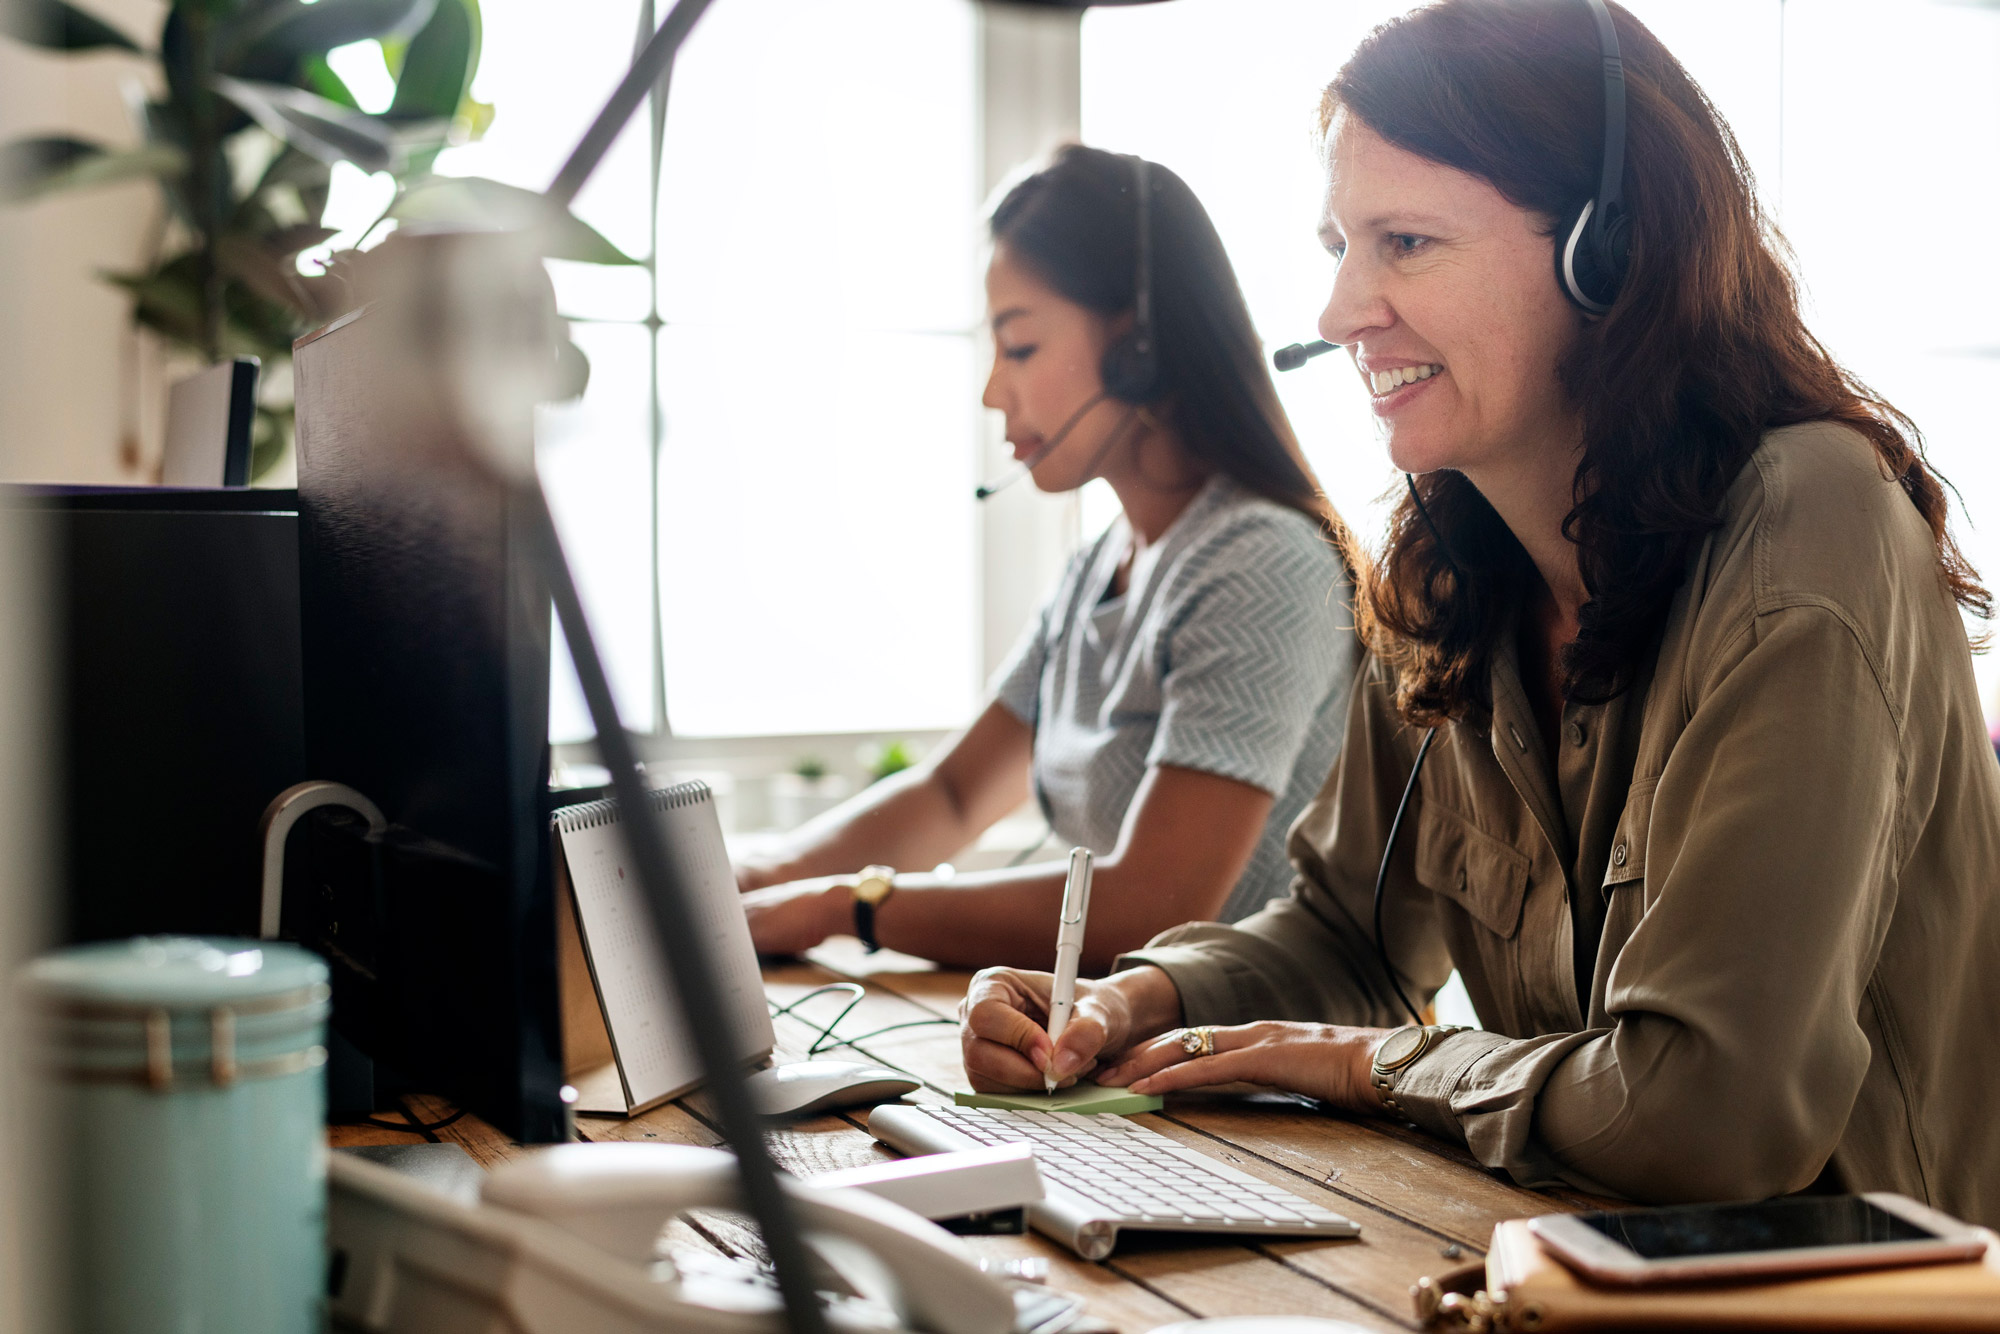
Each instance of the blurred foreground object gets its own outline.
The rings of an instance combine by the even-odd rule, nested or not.
[[[55,1267],[67,1285],[74,1326],[98,1334],[135,1334],[166,1329],[222,1334],[312,1334],[320,1328],[325,1200],[323,1045],[329,992],[325,965],[306,951],[272,942],[194,937],[143,937],[76,947],[45,956],[22,970],[21,993],[35,1068],[55,1086],[51,1134],[54,1187],[65,1243]]]
[[[41,540],[45,527],[36,516],[0,507],[0,648],[0,978],[11,977],[19,963],[44,946],[54,905],[46,835],[51,817],[48,738],[52,726],[46,625],[48,565]],[[17,1047],[19,1031],[13,988],[0,984],[0,1334],[38,1334],[62,1325],[48,1277],[57,1241],[48,1219],[44,1083],[35,1077]],[[0,254],[0,344],[32,317],[9,299],[15,265],[30,262],[28,256]]]

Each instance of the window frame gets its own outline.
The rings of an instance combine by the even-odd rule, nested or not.
[[[753,785],[790,770],[802,755],[816,755],[856,791],[867,782],[860,756],[870,747],[900,740],[921,756],[951,736],[951,729],[686,737],[675,734],[667,691],[660,563],[660,490],[665,432],[658,354],[665,321],[661,309],[657,245],[646,256],[649,309],[643,321],[594,321],[647,328],[653,349],[649,384],[651,683],[655,727],[634,736],[642,759],[671,773],[710,773]],[[975,4],[977,94],[974,132],[980,190],[989,197],[1018,167],[1079,135],[1081,115],[1081,13]],[[967,592],[978,600],[978,660],[983,681],[1000,665],[1079,540],[1080,508],[1076,496],[1045,496],[1030,486],[1015,486],[980,506],[975,519],[977,586]],[[664,78],[648,99],[651,236],[659,236],[662,156],[668,83]],[[980,477],[1001,474],[1012,462],[999,424],[983,413],[973,442]],[[552,758],[559,766],[597,765],[595,741],[553,743]],[[655,0],[641,0],[640,41],[656,22]],[[984,324],[968,331],[979,351],[979,365],[991,354]]]

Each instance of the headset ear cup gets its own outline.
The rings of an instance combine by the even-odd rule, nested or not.
[[[1135,406],[1151,403],[1159,397],[1160,375],[1157,357],[1152,349],[1143,345],[1136,335],[1128,333],[1114,341],[1105,351],[1101,365],[1101,377],[1105,391],[1111,397]]]
[[[1587,201],[1560,235],[1554,256],[1559,286],[1569,300],[1590,314],[1603,314],[1610,309],[1622,285],[1629,248],[1629,220],[1621,210],[1614,208],[1601,217],[1595,214],[1595,201]]]
[[[1557,233],[1553,256],[1558,287],[1569,301],[1589,313],[1601,313],[1604,304],[1595,300],[1592,294],[1594,289],[1589,280],[1590,217],[1594,201],[1586,201]]]

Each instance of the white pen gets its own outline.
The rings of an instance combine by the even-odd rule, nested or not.
[[[1053,1092],[1056,1084],[1053,1068],[1054,1052],[1073,1010],[1080,954],[1086,931],[1094,856],[1087,848],[1077,847],[1072,850],[1060,913],[1056,963],[1047,1030],[1051,1041],[1050,1069],[1045,1070],[1045,1091]]]

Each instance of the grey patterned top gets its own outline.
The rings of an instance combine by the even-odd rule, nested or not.
[[[1339,750],[1358,653],[1347,581],[1337,555],[1308,517],[1251,493],[1219,475],[1207,483],[1164,535],[1135,560],[1125,595],[1110,596],[1113,577],[1131,539],[1122,517],[1076,555],[994,680],[998,700],[1034,730],[1034,790],[1058,838],[1105,855],[1113,849],[1139,781],[1153,765],[1175,765],[1235,779],[1273,793],[1276,800],[1257,848],[1221,913],[1224,921],[1236,921],[1286,893],[1292,876],[1283,843],[1290,824],[1321,786]]]

